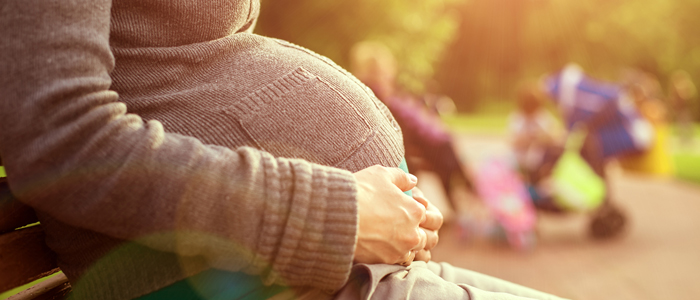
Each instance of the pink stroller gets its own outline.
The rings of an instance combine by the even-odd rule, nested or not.
[[[476,190],[504,232],[506,239],[511,246],[519,250],[526,250],[534,247],[536,240],[535,236],[536,216],[535,209],[525,186],[515,169],[510,166],[505,159],[494,158],[487,159],[479,165],[478,172],[479,176],[475,176],[475,184]]]

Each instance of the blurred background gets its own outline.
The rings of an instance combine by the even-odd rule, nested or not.
[[[550,0],[435,0],[335,1],[313,0],[282,1],[264,0],[255,33],[287,40],[330,58],[367,84],[390,109],[403,128],[410,170],[419,175],[419,185],[447,217],[433,258],[573,299],[696,299],[700,293],[695,277],[700,265],[700,166],[700,105],[696,85],[700,77],[700,0],[608,0],[572,1]],[[550,181],[567,182],[587,182],[585,186],[568,189],[579,191],[578,205],[562,200],[556,189],[546,189]],[[577,152],[590,167],[563,167],[562,153]],[[572,144],[576,122],[586,123],[588,139]],[[521,138],[534,141],[536,151],[523,149]],[[572,105],[566,106],[566,89],[572,89]],[[546,135],[528,136],[531,125]],[[579,197],[599,191],[603,194],[584,201]],[[532,152],[539,155],[535,166],[530,168]],[[585,178],[570,174],[593,174]],[[553,144],[561,151],[548,151]]]
[[[368,40],[381,42],[391,50],[397,61],[397,83],[404,89],[417,94],[428,92],[439,93],[451,98],[459,114],[471,114],[473,118],[443,118],[457,130],[503,130],[506,125],[505,115],[514,108],[516,89],[519,83],[560,69],[569,62],[576,62],[590,75],[603,80],[620,81],[626,70],[634,69],[649,73],[659,82],[658,96],[667,106],[672,103],[670,85],[673,73],[681,70],[688,73],[693,83],[700,78],[700,36],[696,30],[700,25],[700,0],[577,1],[531,0],[453,0],[324,1],[314,0],[281,1],[262,0],[262,9],[256,33],[290,41],[328,57],[346,69],[350,69],[350,48],[357,43]],[[675,149],[681,152],[673,156],[680,166],[676,171],[680,177],[700,182],[700,159],[693,159],[686,149]],[[700,102],[694,93],[685,108],[696,123],[700,120]],[[696,124],[691,133],[698,136],[700,129]],[[674,120],[674,113],[669,112],[669,120]]]
[[[696,31],[700,24],[697,14],[700,9],[700,2],[692,0],[583,1],[528,0],[453,0],[323,1],[311,0],[283,1],[263,0],[262,14],[256,29],[257,33],[291,41],[328,57],[344,67],[349,68],[349,50],[355,43],[365,40],[380,40],[391,49],[399,62],[399,83],[417,93],[426,88],[426,81],[436,80],[445,93],[453,98],[460,112],[476,112],[488,101],[507,101],[513,98],[515,84],[523,78],[540,75],[562,67],[568,62],[575,61],[597,78],[616,80],[624,68],[635,67],[654,74],[663,83],[667,83],[675,69],[686,69],[694,79],[700,76],[700,36]]]

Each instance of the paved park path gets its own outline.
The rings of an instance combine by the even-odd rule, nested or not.
[[[525,252],[516,251],[503,244],[495,243],[489,240],[465,240],[459,238],[457,227],[454,222],[447,223],[441,231],[439,244],[433,252],[434,259],[477,271],[568,298],[581,300],[596,299],[639,300],[700,299],[700,186],[674,180],[625,173],[620,170],[611,170],[611,188],[617,204],[622,207],[630,219],[629,229],[622,237],[606,241],[591,240],[586,233],[589,216],[582,214],[572,214],[561,216],[541,215],[538,221],[538,242],[533,250]],[[459,135],[459,145],[467,159],[476,159],[485,153],[496,153],[507,150],[503,139],[496,136]],[[431,174],[419,174],[420,185],[428,197],[445,210],[444,197],[440,190],[435,188],[437,181]],[[451,218],[449,211],[445,214]]]

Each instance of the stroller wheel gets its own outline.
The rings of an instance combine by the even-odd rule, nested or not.
[[[616,207],[608,204],[601,208],[593,217],[590,224],[589,231],[592,238],[597,239],[606,239],[614,237],[623,232],[627,222],[626,216]]]

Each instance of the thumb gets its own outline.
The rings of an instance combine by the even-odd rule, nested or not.
[[[412,189],[416,186],[417,182],[417,177],[409,173],[406,173],[402,170],[398,168],[387,168],[390,174],[389,178],[391,182],[403,191],[407,191]]]

